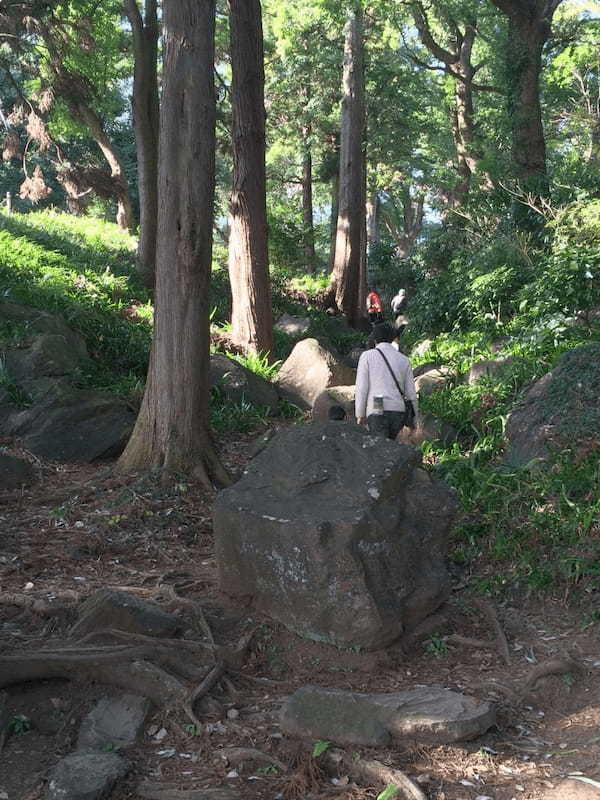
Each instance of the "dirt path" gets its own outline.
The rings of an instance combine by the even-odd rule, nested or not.
[[[461,575],[444,613],[446,621],[404,652],[398,646],[374,653],[349,652],[302,640],[250,610],[233,606],[217,589],[210,517],[212,499],[196,486],[183,482],[168,491],[145,479],[114,477],[111,464],[80,466],[37,463],[40,481],[28,491],[0,494],[0,608],[0,651],[34,650],[65,638],[78,602],[100,588],[111,586],[140,591],[164,603],[169,586],[182,596],[200,602],[218,644],[232,645],[249,626],[256,631],[243,669],[229,676],[199,707],[203,730],[194,730],[181,712],[156,712],[148,723],[145,739],[129,757],[136,766],[111,797],[116,800],[141,796],[135,790],[141,779],[181,788],[230,787],[232,798],[376,798],[376,788],[331,783],[310,758],[311,747],[287,740],[278,729],[278,711],[283,697],[306,683],[363,691],[391,691],[434,682],[499,704],[498,726],[478,740],[458,746],[401,748],[368,754],[407,772],[431,800],[545,799],[567,774],[600,780],[600,630],[587,609],[570,607],[560,598],[525,598],[496,601],[497,614],[508,641],[510,664],[505,664],[498,647],[472,647],[444,638],[449,634],[488,641],[494,637],[490,622],[476,605],[471,576]],[[46,770],[72,748],[80,718],[106,690],[103,686],[52,681],[9,687],[5,714],[13,726],[0,755],[0,800],[33,800],[44,795]],[[580,667],[539,679],[521,698],[515,692],[541,663],[571,657]],[[273,760],[241,764],[223,754],[231,747],[255,748]],[[245,442],[224,442],[223,447],[228,468],[238,471],[245,462]],[[580,782],[586,798],[600,797],[600,791]],[[27,607],[33,599],[42,602],[36,610]],[[290,765],[285,775],[276,763]],[[8,593],[21,599],[10,603]]]

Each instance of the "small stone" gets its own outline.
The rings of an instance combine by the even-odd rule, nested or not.
[[[232,708],[227,711],[227,718],[231,720],[237,719],[239,716],[239,712],[236,708]]]
[[[163,740],[167,735],[167,730],[163,727],[156,731],[154,735],[154,739],[159,742]]]
[[[158,733],[159,729],[158,725],[153,725],[149,726],[146,732],[146,733],[148,737],[152,737],[156,735]]]
[[[231,770],[231,771],[227,773],[226,777],[230,779],[237,778],[239,777],[239,773],[235,770]]]
[[[150,709],[150,702],[146,697],[130,694],[124,694],[119,696],[110,698],[106,697],[102,698],[82,722],[78,738],[78,749],[84,749],[101,750],[107,747],[115,749],[129,747],[135,743],[142,730],[147,715]]]

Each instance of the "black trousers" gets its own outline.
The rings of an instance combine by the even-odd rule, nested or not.
[[[397,411],[384,411],[383,414],[372,414],[367,417],[367,423],[369,431],[373,435],[394,440],[405,424],[406,413]]]

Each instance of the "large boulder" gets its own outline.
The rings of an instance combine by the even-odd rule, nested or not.
[[[301,317],[290,315],[285,313],[276,321],[275,328],[290,336],[297,337],[305,335],[308,331],[311,323],[309,317]]]
[[[24,485],[28,485],[34,482],[35,478],[35,471],[32,465],[23,459],[15,457],[8,453],[0,452],[0,490],[7,490],[17,489]]]
[[[11,392],[0,392],[0,435],[20,438],[24,447],[39,457],[50,459],[87,462],[118,455],[125,446],[135,422],[135,411],[116,397],[82,390],[73,385],[89,361],[86,345],[82,337],[68,327],[60,316],[13,303],[0,302],[0,317],[12,323],[21,334],[18,345],[7,349],[4,359],[5,368],[12,388]]]
[[[439,367],[433,367],[421,372],[415,378],[415,388],[421,397],[429,395],[436,391],[445,387],[455,377],[449,367],[441,366]]]
[[[235,361],[222,354],[212,354],[210,358],[210,376],[211,386],[217,386],[221,387],[226,397],[233,402],[238,403],[245,401],[257,406],[267,406],[272,414],[277,414],[279,409],[279,399],[277,391],[271,383]]]
[[[534,460],[545,460],[552,450],[575,446],[580,442],[597,440],[600,436],[600,342],[580,346],[564,354],[555,368],[533,384],[509,416],[506,433],[509,444],[505,460],[512,466],[524,466]]]
[[[347,421],[355,421],[355,385],[348,386],[336,386],[330,387],[318,395],[313,403],[312,416],[314,421],[323,422],[328,421],[330,408],[334,406],[339,406],[345,409]]]
[[[467,384],[472,385],[483,378],[493,378],[500,377],[505,374],[515,365],[516,361],[515,357],[511,356],[506,356],[493,359],[488,359],[475,362],[471,367],[467,375]]]
[[[4,433],[21,439],[24,447],[40,457],[56,460],[90,462],[98,459],[116,457],[123,450],[135,422],[135,413],[129,405],[115,397],[76,389],[67,384],[58,384],[38,396],[34,404],[24,409],[15,409],[1,427]]]
[[[303,408],[311,409],[318,395],[330,386],[352,385],[355,381],[355,371],[342,362],[336,354],[322,345],[315,339],[310,338],[298,342],[290,355],[282,366],[278,375],[277,384],[282,395],[287,399]]]
[[[48,776],[48,784],[46,794],[46,800],[100,800],[109,796],[116,782],[128,773],[130,766],[122,757],[112,752],[80,752],[68,755],[58,762]]]
[[[255,606],[306,638],[344,646],[381,647],[403,635],[435,610],[448,597],[449,580],[444,561],[448,535],[456,509],[455,493],[420,467],[420,456],[415,449],[371,436],[364,428],[332,422],[296,426],[278,434],[264,451],[254,459],[239,482],[218,494],[214,509],[215,542],[221,589],[232,596],[252,600]]]
[[[393,740],[434,744],[441,744],[472,739],[482,734],[495,723],[495,710],[486,702],[481,703],[472,698],[439,686],[419,687],[405,691],[383,694],[366,694],[307,686],[298,690],[286,700],[282,710],[282,728],[287,733],[301,738],[330,740],[338,744],[366,746],[389,746]]]

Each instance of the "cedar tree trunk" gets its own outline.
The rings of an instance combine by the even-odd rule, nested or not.
[[[137,157],[139,201],[140,205],[140,229],[137,253],[137,269],[144,284],[150,289],[154,288],[158,203],[158,158],[159,102],[157,73],[158,28],[156,0],[146,0],[144,20],[139,10],[136,0],[125,0],[125,10],[132,28],[134,52],[134,76],[132,106]]]
[[[272,350],[273,332],[270,281],[268,259],[266,201],[264,78],[263,44],[260,0],[229,0],[232,79],[231,87],[233,126],[233,186],[230,205],[231,221],[229,244],[229,272],[232,296],[232,340],[246,351],[269,354]]]
[[[140,412],[130,441],[119,462],[120,469],[162,469],[167,476],[177,472],[191,473],[206,483],[210,480],[226,482],[226,476],[216,457],[209,430],[209,284],[211,264],[215,167],[215,99],[213,73],[214,59],[215,0],[163,0],[164,60],[162,105],[160,119],[159,169],[158,189],[159,203],[156,272],[154,336],[146,388]]]
[[[303,233],[304,263],[306,272],[310,274],[314,274],[316,267],[313,214],[312,157],[310,139],[310,126],[304,126],[302,133],[304,143],[302,185]]]
[[[363,61],[363,40],[362,7],[356,3],[345,28],[344,64],[343,73],[343,95],[341,117],[339,201],[335,254],[331,279],[330,290],[334,297],[337,308],[344,313],[350,325],[357,327],[364,316],[364,310],[361,304],[361,256],[365,241],[364,235],[366,195],[363,145],[365,121]]]

